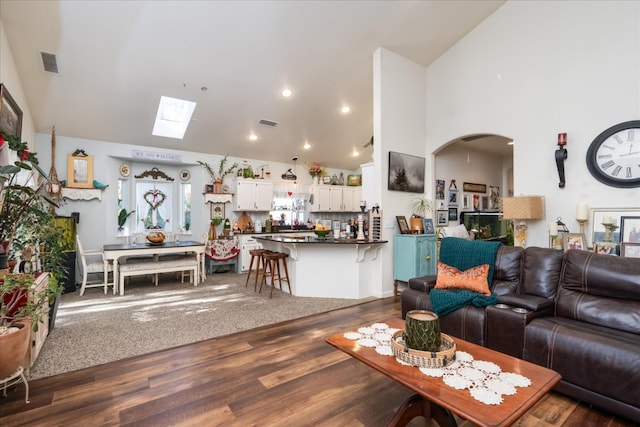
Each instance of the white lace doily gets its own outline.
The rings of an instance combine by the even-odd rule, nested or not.
[[[456,361],[447,367],[439,368],[419,368],[420,372],[429,377],[441,378],[446,385],[460,390],[468,389],[473,398],[487,405],[500,405],[503,401],[502,395],[515,395],[518,387],[527,387],[531,385],[531,380],[519,374],[506,372],[502,372],[501,368],[495,363],[488,361],[475,360],[471,354],[463,351],[456,351]],[[361,346],[375,348],[376,353],[387,356],[393,356],[393,352],[390,344],[393,334],[400,330],[396,328],[390,328],[386,323],[375,323],[370,326],[360,328],[355,332],[344,332],[344,338],[356,341]],[[410,365],[396,358],[397,363],[408,366]]]

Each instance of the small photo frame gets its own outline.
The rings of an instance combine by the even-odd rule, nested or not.
[[[587,250],[587,244],[585,235],[582,233],[563,233],[563,250],[566,251],[570,249],[581,250]]]
[[[458,198],[459,195],[458,190],[448,190],[448,205],[451,206],[458,206],[459,203]]]
[[[396,216],[396,218],[401,234],[411,234],[411,232],[408,225],[407,220],[405,216]]]
[[[67,178],[67,187],[72,188],[93,188],[93,156],[78,156],[68,155]]]
[[[214,185],[212,184],[205,184],[205,193],[214,193]]]
[[[444,200],[445,196],[445,180],[437,179],[436,180],[436,193],[435,191],[436,196],[436,200]]]
[[[458,219],[458,209],[456,208],[448,208],[448,220],[451,221],[457,221]]]
[[[618,246],[614,243],[609,243],[597,242],[599,243],[594,243],[594,253],[602,255],[616,255],[616,246]]]
[[[463,197],[463,209],[472,209],[473,207],[472,195],[466,194],[464,194]]]
[[[435,234],[435,229],[433,224],[433,220],[430,218],[423,218],[423,224],[424,234],[431,235]]]
[[[640,258],[640,243],[622,242],[621,245],[621,251],[620,255],[623,257],[632,258]]]
[[[210,218],[213,219],[224,219],[225,217],[225,203],[211,203],[211,207]]]
[[[621,216],[620,221],[620,242],[636,243],[640,243],[640,216]]]
[[[437,225],[440,226],[447,226],[449,221],[448,218],[448,210],[438,210],[437,213]]]

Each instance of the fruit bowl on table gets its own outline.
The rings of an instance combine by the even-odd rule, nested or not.
[[[319,240],[326,240],[326,236],[332,231],[330,230],[313,230]]]
[[[146,238],[151,245],[161,245],[164,243],[165,237],[164,233],[158,232],[157,233],[151,234],[146,236]]]

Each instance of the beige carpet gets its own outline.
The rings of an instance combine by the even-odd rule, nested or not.
[[[158,287],[154,287],[148,278],[139,278],[128,283],[125,296],[104,295],[101,288],[89,288],[81,298],[78,291],[63,295],[54,328],[50,333],[36,362],[29,374],[30,379],[45,377],[172,347],[296,318],[345,307],[374,299],[353,300],[322,298],[303,298],[289,295],[286,286],[284,293],[276,288],[270,301],[267,287],[260,293],[254,292],[252,284],[245,288],[246,276],[232,273],[221,273],[207,276],[207,281],[196,286],[173,280],[172,275],[164,275]]]

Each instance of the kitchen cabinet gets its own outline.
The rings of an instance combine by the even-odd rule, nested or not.
[[[397,295],[397,287],[398,281],[408,282],[412,278],[428,275],[435,275],[437,272],[437,235],[413,234],[401,234],[394,236],[394,295]]]
[[[250,251],[256,249],[262,249],[262,245],[257,241],[253,235],[240,235],[239,240],[240,250],[239,257],[240,273],[245,273],[249,271],[250,265],[251,256]]]
[[[233,209],[235,211],[271,211],[273,202],[273,183],[269,181],[252,179],[245,180],[235,180],[236,184]]]
[[[311,212],[356,212],[360,210],[359,206],[361,194],[361,187],[351,187],[324,185],[315,185],[310,189],[313,196],[313,203],[311,206]]]

